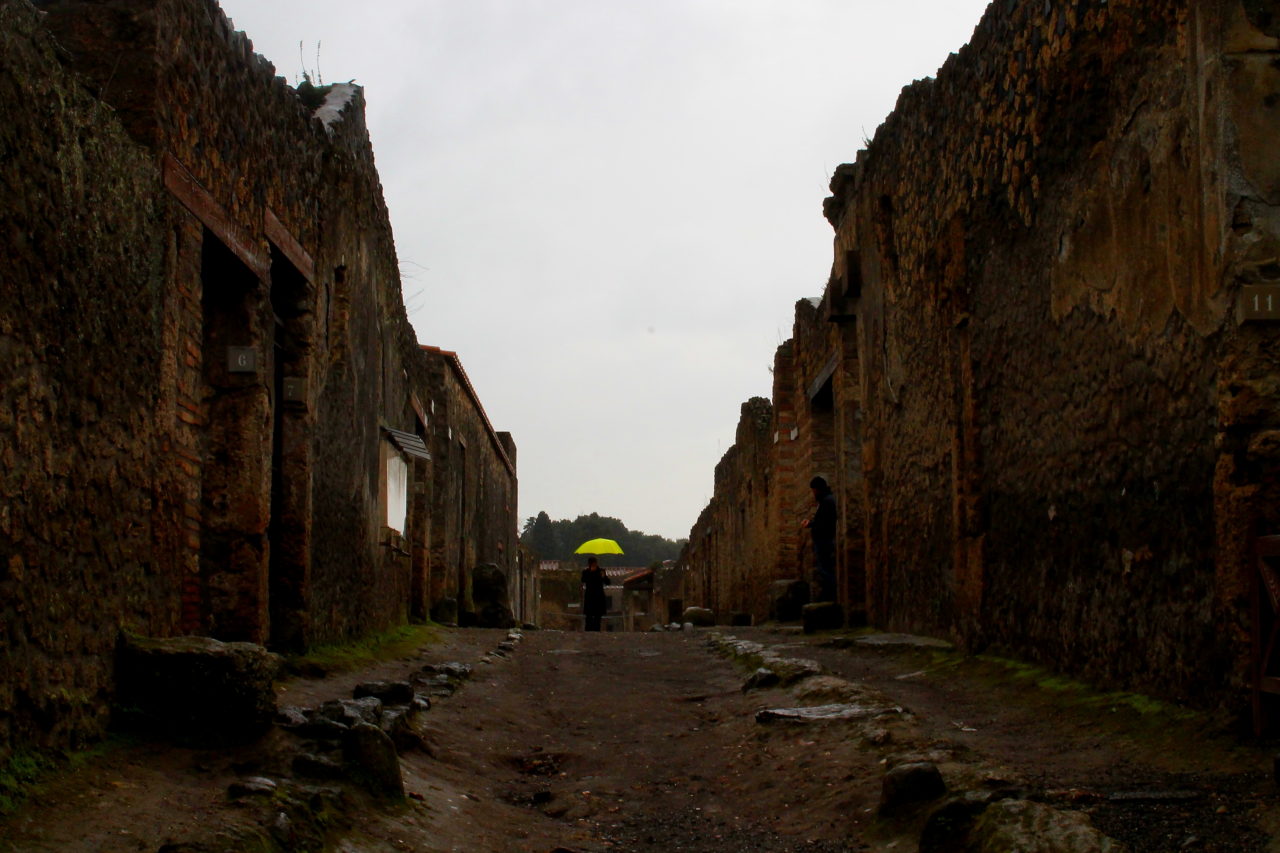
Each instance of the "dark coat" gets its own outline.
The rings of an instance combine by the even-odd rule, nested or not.
[[[816,511],[809,524],[809,528],[814,542],[816,546],[834,543],[836,535],[837,519],[837,512],[836,501],[833,493],[829,491],[818,498]]]
[[[607,596],[605,592],[607,578],[603,568],[596,571],[584,569],[581,574],[581,581],[583,588],[583,611],[584,615],[603,616],[607,610]]]

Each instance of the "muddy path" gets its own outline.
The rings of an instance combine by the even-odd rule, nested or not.
[[[344,782],[324,817],[325,849],[347,851],[578,851],[786,851],[915,850],[926,809],[881,817],[878,808],[885,769],[910,759],[935,761],[953,792],[1010,785],[1058,808],[1085,811],[1100,829],[1141,851],[1273,851],[1277,799],[1267,750],[1234,742],[1201,718],[1166,714],[1037,683],[1021,671],[931,648],[854,645],[852,638],[752,629],[723,629],[787,655],[811,660],[897,711],[862,720],[796,725],[757,723],[758,710],[823,704],[840,679],[809,679],[787,688],[741,689],[751,667],[713,648],[705,631],[634,634],[529,631],[502,657],[489,654],[507,635],[492,631],[447,631],[441,644],[361,672],[290,682],[281,692],[281,705],[310,705],[347,695],[359,681],[396,679],[427,662],[472,662],[472,675],[454,695],[438,699],[418,723],[421,747],[402,752],[400,762],[407,798],[399,804],[376,802]],[[153,851],[199,853],[227,850],[226,827],[271,819],[271,810],[227,794],[236,780],[278,774],[278,737],[232,751],[197,751],[156,743],[122,745],[64,775],[0,827],[0,851]]]
[[[835,753],[816,749],[810,733],[760,729],[753,712],[770,702],[763,696],[742,694],[743,671],[709,649],[701,633],[639,634],[527,633],[514,659],[480,670],[463,691],[434,709],[425,728],[429,750],[403,760],[407,787],[423,798],[410,836],[401,816],[388,816],[347,836],[351,849],[372,849],[371,842],[417,849],[458,851],[645,850],[765,851],[869,849],[859,842],[857,822],[847,816],[875,804],[863,785],[849,788],[850,765]],[[863,769],[877,779],[880,771],[872,759]]]

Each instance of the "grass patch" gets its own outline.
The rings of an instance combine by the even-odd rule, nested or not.
[[[32,794],[39,791],[50,775],[59,772],[76,770],[116,748],[126,741],[116,734],[109,737],[87,748],[73,751],[20,749],[14,752],[0,767],[0,816],[10,815]]]
[[[439,626],[433,623],[403,625],[388,631],[369,635],[347,643],[319,646],[303,655],[290,656],[286,658],[286,670],[293,675],[318,676],[347,671],[371,664],[405,657],[422,646],[440,642]]]
[[[989,655],[977,655],[976,660],[1001,668],[1006,676],[1015,681],[1025,683],[1045,691],[1059,694],[1070,703],[1079,707],[1112,712],[1123,709],[1136,713],[1139,717],[1151,719],[1160,718],[1184,721],[1200,719],[1202,715],[1194,711],[1138,693],[1118,691],[1099,692],[1088,684],[1059,675],[1030,664]]]
[[[0,768],[0,815],[8,815],[17,809],[30,793],[36,790],[41,779],[59,765],[56,758],[51,755],[35,751],[19,750],[11,755],[7,762]]]

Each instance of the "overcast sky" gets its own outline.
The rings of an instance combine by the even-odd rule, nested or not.
[[[407,308],[420,342],[457,351],[496,429],[510,431],[517,445],[521,520],[545,509],[553,519],[594,512],[619,518],[633,530],[684,538],[712,493],[714,465],[732,444],[742,401],[770,394],[773,350],[790,335],[795,300],[820,294],[830,270],[832,231],[820,212],[834,167],[853,160],[912,80],[933,75],[947,56],[969,40],[986,0],[330,0],[220,0],[228,16],[292,84],[307,70],[327,83],[353,80],[364,87],[374,150],[393,224]]]

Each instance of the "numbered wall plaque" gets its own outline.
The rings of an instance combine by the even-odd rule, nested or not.
[[[1242,285],[1240,295],[1241,321],[1280,321],[1280,286],[1274,285]]]
[[[257,357],[256,350],[251,347],[228,347],[227,356],[227,364],[229,373],[257,373]]]
[[[285,377],[283,380],[283,398],[285,402],[294,403],[305,403],[307,399],[307,384],[305,378],[297,377]]]

